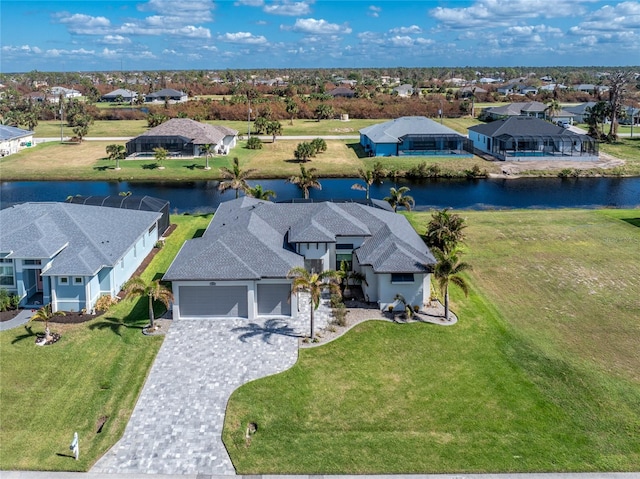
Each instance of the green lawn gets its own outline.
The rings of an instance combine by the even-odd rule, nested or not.
[[[149,337],[141,334],[142,327],[148,323],[147,301],[143,298],[138,301],[124,301],[102,316],[83,324],[75,325],[51,324],[51,330],[62,334],[61,340],[53,346],[35,347],[35,333],[43,331],[43,323],[36,323],[0,333],[0,451],[0,470],[70,470],[85,471],[120,438],[135,404],[150,367],[162,342],[162,337]],[[181,216],[171,218],[178,226],[143,275],[147,280],[159,277],[166,269],[182,244],[207,225],[211,217]],[[80,435],[80,461],[70,458],[69,444],[75,431]],[[109,417],[101,432],[97,433],[98,422],[102,416]]]
[[[466,258],[475,268],[467,277],[473,289],[467,299],[453,289],[453,306],[461,321],[451,328],[424,324],[399,325],[379,322],[366,322],[331,344],[301,351],[298,364],[284,373],[247,384],[236,391],[229,402],[223,437],[239,474],[295,473],[450,473],[540,471],[637,471],[640,467],[640,353],[637,342],[640,332],[640,247],[640,210],[565,211],[462,212],[469,224]],[[423,232],[429,213],[408,214],[417,231]],[[248,446],[243,435],[248,422],[256,422],[259,429]]]

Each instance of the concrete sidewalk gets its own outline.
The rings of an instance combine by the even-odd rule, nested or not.
[[[29,309],[22,309],[18,315],[10,320],[6,321],[0,322],[0,331],[4,331],[12,329],[26,324],[34,313]]]
[[[327,475],[326,477],[332,479],[640,479],[640,473],[636,472],[626,473],[597,473],[518,473],[496,474],[407,474],[385,475]],[[1,471],[0,472],[0,479],[134,479],[229,479],[228,475],[217,475],[195,474],[180,475],[124,474],[81,473],[65,472]],[[249,476],[234,476],[241,479],[325,479],[325,475],[251,475]]]

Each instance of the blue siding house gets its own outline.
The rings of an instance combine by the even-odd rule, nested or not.
[[[162,213],[63,203],[26,203],[0,210],[0,287],[20,296],[20,307],[38,307],[51,302],[53,311],[91,311],[101,295],[115,296],[153,248],[158,239],[158,223]]]

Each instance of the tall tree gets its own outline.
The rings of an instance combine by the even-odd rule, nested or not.
[[[545,111],[547,114],[547,119],[548,119],[553,122],[554,117],[561,111],[561,107],[559,102],[554,99],[547,103],[547,108],[546,106]]]
[[[410,211],[415,204],[415,202],[412,196],[406,195],[410,190],[408,187],[401,187],[397,189],[391,186],[390,191],[390,195],[384,198],[391,206],[394,212],[397,211],[397,207],[403,207]]]
[[[278,121],[271,121],[267,123],[266,129],[266,133],[272,136],[272,142],[275,143],[276,141],[276,136],[282,134],[282,126],[280,122]]]
[[[288,115],[289,113],[290,119],[290,125],[293,125],[293,123],[295,116],[299,111],[298,105],[297,104],[293,98],[288,98],[286,104],[286,111]]]
[[[626,86],[631,78],[630,72],[620,71],[616,71],[610,75],[608,80],[609,88],[609,93],[608,110],[610,122],[610,128],[606,139],[610,142],[616,141],[617,137],[618,118],[623,110],[623,103],[626,91]]]
[[[314,311],[319,308],[322,293],[324,289],[329,288],[332,294],[341,294],[340,288],[338,282],[338,273],[333,270],[326,270],[319,273],[311,273],[303,267],[295,267],[288,272],[287,277],[293,279],[292,286],[292,294],[298,294],[302,292],[309,294],[310,306],[310,339],[315,341]]]
[[[106,150],[109,160],[116,162],[115,170],[120,170],[120,160],[123,160],[126,156],[126,149],[124,145],[115,144],[107,145]]]
[[[168,310],[173,299],[173,295],[170,289],[163,285],[157,280],[151,282],[147,282],[140,277],[135,277],[126,282],[123,289],[126,298],[144,297],[148,296],[148,308],[151,330],[155,329],[155,325],[154,302],[161,302]]]
[[[468,263],[459,261],[459,252],[455,250],[446,253],[438,249],[432,249],[437,262],[433,271],[434,277],[439,286],[444,299],[445,316],[445,320],[449,321],[449,284],[457,285],[464,293],[466,297],[468,294],[468,286],[465,280],[461,275],[461,273],[472,268]]]
[[[246,192],[249,188],[247,181],[248,177],[257,170],[253,169],[241,170],[238,157],[234,157],[232,163],[232,168],[222,167],[219,169],[223,178],[218,187],[219,191],[223,192],[229,189],[235,189],[235,198],[239,198],[239,191],[241,190]]]
[[[272,190],[263,190],[261,185],[258,184],[253,187],[248,188],[246,191],[246,195],[260,200],[265,200],[269,201],[276,197],[276,193]]]
[[[466,228],[465,220],[458,214],[451,213],[449,207],[442,210],[433,211],[431,219],[427,225],[426,234],[426,243],[431,248],[436,248],[446,253],[453,251],[465,238],[464,228]]]
[[[298,186],[302,190],[304,199],[309,199],[309,189],[312,188],[318,189],[322,189],[321,185],[315,175],[317,168],[310,168],[307,170],[304,165],[300,165],[300,175],[294,176],[289,177],[286,182],[294,184]]]
[[[205,157],[206,164],[205,165],[205,170],[209,170],[211,169],[209,165],[209,159],[213,151],[214,147],[212,144],[205,144],[200,147],[201,154],[202,153],[204,153]]]
[[[359,178],[364,182],[364,186],[360,183],[356,183],[352,185],[351,189],[353,189],[366,192],[366,199],[369,200],[370,198],[370,186],[374,183],[375,179],[372,171],[368,170],[359,169],[358,174]]]
[[[52,338],[49,327],[49,323],[54,317],[59,316],[65,316],[65,312],[59,311],[53,312],[51,304],[49,303],[38,310],[31,316],[30,321],[41,321],[45,323],[45,341],[47,342],[51,341]]]

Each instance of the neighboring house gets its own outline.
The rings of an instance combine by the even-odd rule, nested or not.
[[[460,98],[469,98],[475,95],[486,94],[487,90],[479,87],[471,86],[465,86],[459,90],[459,94]]]
[[[104,295],[115,296],[153,248],[158,238],[157,222],[162,215],[158,213],[64,203],[24,203],[0,210],[0,286],[21,297],[20,307],[35,308],[51,302],[53,311],[69,311],[92,310],[97,300]]]
[[[298,317],[298,297],[291,297],[292,280],[286,276],[293,267],[305,267],[309,270],[319,271],[339,269],[341,262],[345,260],[350,270],[359,271],[367,277],[362,287],[366,299],[385,309],[391,304],[397,305],[394,298],[399,292],[412,305],[422,305],[430,299],[430,272],[435,262],[434,257],[403,215],[358,203],[274,203],[245,197],[220,204],[203,237],[190,240],[185,243],[164,276],[164,280],[171,281],[174,295],[173,319],[213,319],[223,317],[240,317],[252,320],[258,317],[281,316]]]
[[[594,106],[597,102],[588,102],[580,104],[569,106],[564,106],[563,110],[572,114],[573,116],[574,123],[586,123],[586,119],[589,115],[588,109]]]
[[[397,94],[400,97],[409,97],[413,95],[414,91],[414,89],[412,85],[408,84],[403,84],[399,86],[392,89],[392,92]]]
[[[503,80],[490,77],[483,77],[478,80],[480,84],[489,84],[498,83],[503,82],[501,81]]]
[[[530,102],[518,102],[496,107],[490,107],[483,109],[480,118],[486,121],[502,119],[514,116],[521,116],[538,118],[543,119],[548,118],[549,114],[548,109],[548,105],[537,101]],[[573,118],[573,114],[563,110],[554,113],[553,117],[554,121],[565,121],[571,123]]]
[[[50,93],[58,97],[62,96],[63,98],[67,99],[81,97],[82,95],[80,91],[63,87],[57,86],[50,89]]]
[[[593,93],[591,94],[603,93],[609,91],[609,86],[602,85],[588,84],[579,84],[573,86],[573,89],[577,91],[584,92]]]
[[[589,136],[577,134],[567,129],[537,118],[529,117],[515,116],[485,124],[478,125],[468,128],[469,136],[473,143],[474,147],[501,160],[519,161],[524,160],[553,160],[594,161],[598,160],[598,143]]]
[[[170,225],[170,205],[169,201],[149,196],[122,196],[118,195],[102,196],[85,196],[77,195],[69,197],[66,201],[69,203],[98,206],[109,207],[133,210],[157,212],[162,215],[158,222],[158,236],[162,236]]]
[[[151,129],[139,136],[134,138],[126,143],[127,155],[153,154],[153,149],[160,147],[167,149],[173,155],[186,156],[190,157],[197,156],[203,156],[200,147],[206,144],[212,144],[214,153],[227,155],[230,149],[236,146],[238,132],[225,126],[207,124],[184,118],[175,118],[167,121],[158,126]]]
[[[54,95],[50,93],[42,91],[32,92],[26,94],[25,96],[32,101],[43,103],[45,102],[52,103],[59,103],[60,99],[59,96]]]
[[[623,109],[625,114],[619,121],[620,124],[627,125],[636,125],[640,124],[640,108],[629,106],[624,106]]]
[[[25,148],[31,147],[34,143],[33,136],[36,132],[5,125],[0,125],[0,158],[17,152]]]
[[[350,88],[344,87],[338,87],[327,93],[335,98],[337,97],[350,98],[351,98],[355,97],[356,93],[355,91]]]
[[[126,89],[118,89],[106,94],[101,97],[101,101],[105,102],[109,102],[122,101],[128,103],[135,102],[138,96],[138,93],[134,91]]]
[[[410,155],[421,156],[444,155],[467,156],[473,151],[472,146],[468,139],[454,130],[425,117],[417,116],[403,117],[364,128],[360,130],[360,143],[369,156],[397,156]]]
[[[163,89],[145,96],[145,102],[163,102],[167,101],[171,103],[186,102],[188,98],[187,94],[181,91],[178,91],[174,89],[170,89],[166,88],[168,89]]]
[[[568,87],[562,84],[553,83],[549,83],[551,84],[544,85],[539,88],[539,91],[547,91],[552,92],[557,89],[560,90],[564,90],[568,88]]]

